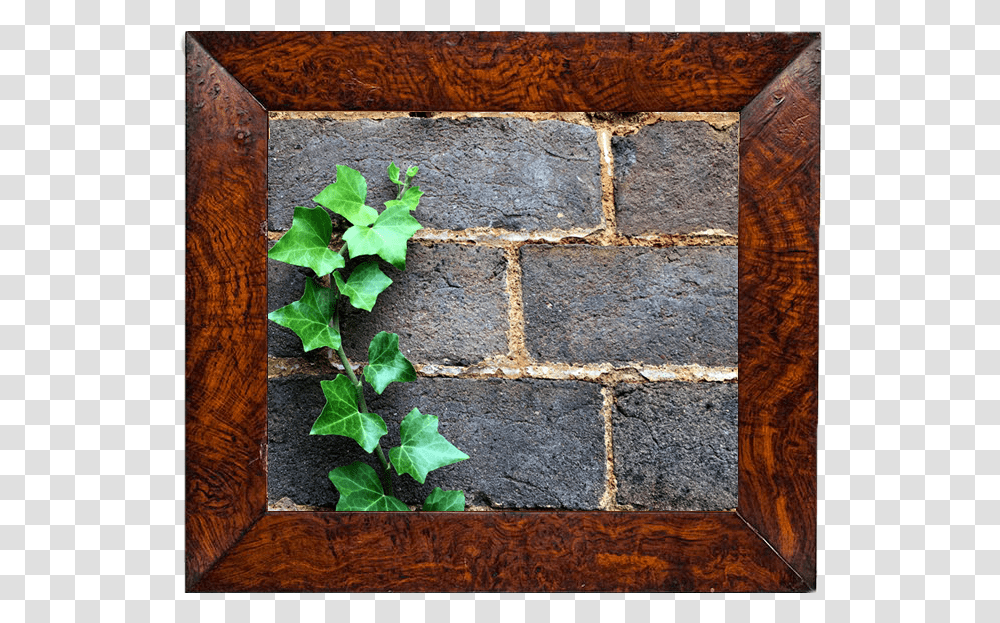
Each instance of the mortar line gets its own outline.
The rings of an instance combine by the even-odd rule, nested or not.
[[[521,378],[563,380],[576,380],[601,383],[626,383],[693,382],[738,383],[738,367],[712,366],[703,366],[699,364],[665,364],[656,366],[639,364],[575,364],[531,362],[525,348],[520,362],[509,356],[494,357],[470,366],[449,366],[434,364],[414,364],[415,369],[421,377],[462,378]],[[284,358],[268,355],[268,379],[298,374],[319,375],[343,372],[343,366],[324,360],[314,361],[299,357]],[[366,362],[352,362],[355,370],[361,369]]]
[[[710,231],[688,234],[668,234],[637,236],[629,236],[618,233],[609,233],[598,226],[591,230],[538,230],[527,232],[494,229],[486,231],[482,228],[471,228],[464,230],[444,230],[422,229],[413,236],[412,241],[430,245],[452,243],[507,249],[512,245],[517,248],[529,244],[574,245],[587,245],[603,247],[639,248],[694,247],[725,247],[738,246],[738,237],[727,233]],[[267,234],[269,240],[278,241],[287,231],[272,231]],[[336,234],[328,248],[339,249],[340,237]]]
[[[425,228],[415,234],[412,240],[424,243],[470,243],[484,246],[505,247],[512,243],[519,246],[542,243],[555,245],[588,244],[593,246],[626,247],[721,246],[738,246],[738,236],[719,230],[708,230],[701,232],[665,234],[627,235],[614,231],[616,223],[613,207],[602,218],[605,222],[601,225],[588,229],[584,228],[522,231],[482,228],[469,228],[462,230],[441,230]]]
[[[695,382],[738,383],[738,367],[707,367],[696,364],[647,366],[642,365],[576,364],[529,363],[524,366],[505,358],[498,361],[485,361],[472,366],[442,366],[434,364],[414,364],[419,376],[433,377],[484,378],[574,380],[602,383],[633,383],[638,384],[668,382]]]
[[[613,153],[611,147],[612,130],[605,128],[597,129],[598,148],[601,154],[600,159],[600,169],[602,194],[601,198],[603,218],[605,223],[603,234],[600,238],[602,246],[611,246],[608,244],[619,240],[617,229],[617,219],[614,192],[614,184]]]
[[[617,480],[614,468],[613,423],[613,415],[615,406],[614,387],[607,385],[601,385],[601,393],[603,398],[601,412],[604,423],[604,428],[606,459],[606,466],[605,491],[598,504],[599,510],[614,511],[632,510],[632,506],[617,504]]]
[[[267,361],[267,379],[279,378],[296,375],[302,375],[319,376],[343,373],[345,369],[340,362],[334,362],[332,358],[326,358],[313,360],[302,357],[279,357],[268,354]],[[356,373],[363,366],[357,362],[352,362],[352,366]]]
[[[530,360],[526,345],[522,282],[522,272],[520,262],[518,246],[511,244],[503,248],[507,263],[506,286],[508,297],[508,356],[511,362],[526,365]]]

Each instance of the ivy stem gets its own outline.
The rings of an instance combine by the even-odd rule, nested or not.
[[[367,405],[364,397],[364,393],[362,381],[355,375],[350,361],[345,352],[342,344],[336,351],[352,383],[355,387],[359,411],[363,413],[368,413]],[[380,463],[382,470],[381,478],[384,490],[391,496],[394,496],[394,490],[389,465],[382,448],[380,442],[376,444],[375,453]],[[339,311],[335,311],[332,322],[333,327],[340,335],[339,318]]]

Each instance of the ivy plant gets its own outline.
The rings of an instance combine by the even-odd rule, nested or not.
[[[390,383],[416,380],[414,366],[401,354],[398,335],[382,331],[369,344],[367,364],[360,379],[355,373],[342,345],[339,309],[340,297],[345,297],[351,306],[370,312],[392,280],[382,272],[377,257],[404,271],[407,242],[421,226],[413,214],[423,193],[412,181],[419,170],[415,165],[403,172],[392,162],[387,169],[390,181],[399,187],[396,198],[386,202],[382,213],[367,205],[367,180],[356,170],[339,164],[336,168],[336,180],[312,199],[321,207],[295,207],[292,226],[269,251],[269,258],[313,270],[314,276],[306,281],[301,299],[272,312],[267,318],[296,332],[306,352],[323,347],[335,350],[347,373],[319,383],[327,401],[309,434],[347,436],[378,458],[379,471],[360,461],[331,470],[328,477],[340,494],[337,511],[405,511],[409,509],[394,493],[392,469],[400,476],[407,474],[423,485],[430,471],[469,458],[438,432],[438,417],[412,409],[400,423],[400,446],[384,452],[380,440],[388,431],[383,417],[369,411],[364,396],[364,380],[380,395]],[[422,511],[463,511],[466,498],[463,491],[446,491],[437,486],[422,504]],[[339,250],[330,249],[333,226],[328,210],[345,218],[352,225],[344,232]],[[344,276],[348,259],[368,257]]]

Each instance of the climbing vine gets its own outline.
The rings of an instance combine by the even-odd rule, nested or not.
[[[370,312],[392,280],[381,271],[377,257],[404,271],[407,241],[422,227],[412,214],[424,193],[411,182],[419,170],[415,165],[403,172],[392,162],[387,169],[390,181],[399,187],[396,198],[386,202],[382,213],[366,204],[367,182],[357,170],[338,164],[335,183],[326,186],[313,200],[322,207],[295,207],[292,226],[269,251],[269,258],[314,270],[315,276],[306,281],[302,298],[267,315],[269,319],[292,330],[300,337],[305,351],[326,347],[337,353],[346,373],[319,383],[327,401],[309,434],[347,436],[378,458],[380,471],[360,461],[331,470],[328,477],[340,494],[337,511],[405,511],[409,508],[394,495],[393,468],[398,476],[408,475],[423,485],[430,471],[469,458],[438,432],[438,417],[412,409],[400,423],[400,445],[385,452],[380,443],[388,428],[381,416],[368,410],[364,395],[365,380],[380,395],[390,383],[416,380],[413,365],[400,353],[398,335],[382,331],[372,339],[361,379],[355,373],[342,345],[339,305],[342,296],[354,307]],[[465,499],[463,491],[445,491],[437,486],[421,505],[424,511],[464,511]],[[352,224],[343,234],[343,245],[336,251],[330,248],[333,226],[328,210],[343,217]],[[345,275],[347,259],[369,257]],[[329,287],[321,279],[330,275]]]

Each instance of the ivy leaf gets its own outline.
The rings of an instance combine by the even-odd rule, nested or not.
[[[424,192],[420,190],[418,186],[413,186],[406,189],[402,196],[396,199],[385,202],[386,208],[397,205],[402,205],[411,211],[417,208],[420,199],[424,194]]]
[[[460,451],[437,432],[438,424],[438,416],[420,413],[415,407],[403,420],[400,426],[401,446],[389,450],[390,459],[398,474],[408,473],[419,483],[423,484],[428,473],[433,470],[469,458],[469,456]]]
[[[341,337],[339,331],[333,327],[329,326],[337,296],[331,289],[315,285],[311,279],[307,279],[303,295],[299,300],[268,314],[268,318],[278,324],[291,329],[300,337],[305,352],[324,346],[336,349],[341,346]]]
[[[339,467],[329,472],[329,478],[341,495],[336,508],[337,511],[409,511],[408,507],[397,499],[391,496],[386,496],[375,470],[367,464],[357,461],[347,466]]]
[[[400,270],[405,270],[406,243],[422,226],[410,213],[409,209],[403,205],[386,206],[386,208],[380,215],[372,229],[382,238],[382,246],[378,252],[379,256]]]
[[[390,181],[398,185],[404,185],[403,181],[399,180],[399,176],[400,170],[398,166],[394,162],[390,162],[387,170]]]
[[[333,273],[334,280],[340,293],[348,297],[352,306],[370,312],[378,297],[393,281],[381,271],[376,261],[370,261],[362,264],[353,270],[346,283],[343,280],[338,272]]]
[[[408,207],[399,201],[390,201],[371,227],[354,225],[345,232],[343,238],[347,245],[352,258],[364,255],[377,255],[401,270],[405,270],[406,241],[418,230],[422,227],[418,221],[410,215]]]
[[[393,162],[390,162],[388,169],[389,180],[398,185],[403,186],[406,182],[399,179],[400,168]],[[418,166],[411,166],[406,171],[405,176],[407,181],[411,180],[418,173]]]
[[[465,507],[465,496],[463,491],[444,491],[440,487],[436,487],[426,499],[421,510],[426,511],[463,511]]]
[[[332,230],[332,223],[328,214],[321,208],[295,207],[292,227],[275,244],[267,254],[270,258],[290,264],[311,268],[319,276],[323,276],[345,265],[344,259],[340,254],[329,249]]]
[[[329,478],[342,497],[358,491],[370,491],[382,494],[383,489],[376,471],[370,466],[360,461],[356,461],[349,465],[336,468],[329,472]]]
[[[310,435],[340,435],[352,438],[367,452],[371,453],[377,445],[381,437],[388,432],[385,423],[379,415],[372,413],[360,413],[357,408],[357,392],[352,382],[343,374],[330,381],[321,381],[320,385],[327,400],[326,404],[310,431]]]
[[[395,497],[386,495],[383,493],[379,495],[374,494],[368,491],[361,491],[349,495],[340,499],[336,508],[337,511],[409,511],[409,508],[402,502]]]
[[[327,186],[317,195],[312,199],[317,203],[344,217],[354,225],[359,226],[366,226],[375,222],[379,213],[373,208],[365,205],[367,190],[367,183],[363,176],[357,170],[341,165],[337,165],[337,177],[336,182]]]
[[[408,382],[416,379],[415,371],[412,365],[401,353],[398,346],[398,335],[383,331],[375,336],[369,346],[369,363],[364,369],[364,377],[373,387],[380,395],[391,382]]]
[[[375,234],[372,227],[352,226],[346,230],[343,235],[343,239],[348,245],[349,255],[353,258],[365,255],[376,255],[381,247],[381,238]]]

